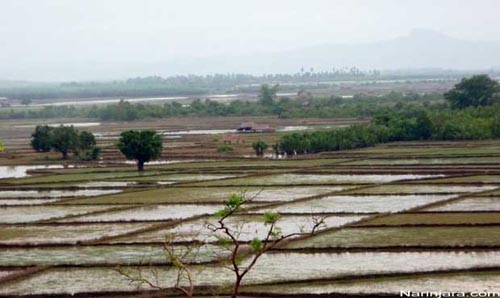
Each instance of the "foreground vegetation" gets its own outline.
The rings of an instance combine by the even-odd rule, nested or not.
[[[287,296],[302,297],[312,294],[327,296],[395,296],[409,284],[416,290],[437,290],[457,286],[457,280],[466,280],[464,290],[483,289],[495,284],[499,276],[499,220],[500,202],[498,198],[500,141],[470,141],[466,142],[412,142],[381,144],[374,148],[341,152],[338,159],[317,158],[278,160],[243,159],[236,161],[212,161],[150,166],[150,171],[140,174],[135,172],[135,166],[121,165],[38,170],[30,177],[1,180],[0,236],[2,272],[19,274],[14,278],[0,276],[0,295],[80,296],[122,297],[172,294],[178,286],[177,293],[225,297]],[[413,155],[421,158],[418,164],[405,164]],[[366,280],[381,282],[381,287],[366,286]],[[247,202],[240,194],[243,190],[255,200]],[[294,234],[299,236],[289,238],[275,246],[276,241]],[[489,157],[489,162],[478,164],[476,159]],[[227,227],[237,241],[231,239],[223,227]],[[242,282],[234,294],[238,276]],[[91,193],[104,190],[121,192],[105,193]],[[171,139],[180,146],[185,140]],[[94,197],[79,197],[82,192]],[[320,220],[314,223],[311,213]],[[317,233],[311,234],[317,222]],[[259,259],[250,267],[256,255]],[[326,226],[318,225],[323,219]]]
[[[499,86],[497,82],[486,76],[479,76],[465,79],[444,95],[450,104],[451,108],[443,105],[433,106],[420,106],[408,104],[400,109],[394,110],[387,109],[377,114],[369,125],[356,125],[338,130],[295,133],[284,136],[277,145],[277,151],[284,152],[288,154],[302,154],[341,150],[366,147],[381,143],[396,141],[439,140],[476,140],[500,138],[500,117]]]

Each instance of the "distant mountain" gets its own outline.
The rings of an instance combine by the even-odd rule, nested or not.
[[[297,72],[303,67],[308,70],[312,67],[316,70],[329,70],[333,68],[350,67],[354,66],[363,69],[412,69],[433,68],[467,70],[500,68],[500,42],[474,41],[459,40],[431,30],[418,29],[412,31],[408,35],[390,40],[371,43],[351,44],[328,44],[309,47],[283,52],[267,53],[241,57],[214,57],[189,61],[179,61],[167,63],[161,63],[157,72],[161,73],[160,69],[172,71],[179,73],[215,73],[219,72],[260,73]]]
[[[112,63],[84,61],[66,61],[57,65],[47,62],[46,66],[37,66],[23,67],[21,63],[13,70],[0,69],[0,79],[63,81],[83,80],[123,79],[132,77],[156,75],[165,76],[184,74],[237,73],[257,74],[282,73],[297,73],[303,67],[307,72],[311,67],[316,71],[322,71],[350,67],[356,67],[363,70],[375,69],[382,70],[417,70],[438,69],[474,71],[500,70],[500,42],[459,40],[434,31],[419,29],[411,31],[408,35],[389,40],[370,43],[348,44],[326,44],[300,48],[288,51],[269,53],[262,53],[245,56],[226,56],[191,59],[184,58],[171,61],[159,61],[147,64],[132,60],[122,63]]]

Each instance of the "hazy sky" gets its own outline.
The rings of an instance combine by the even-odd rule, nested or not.
[[[18,74],[52,67],[58,69],[93,63],[111,65],[147,63],[183,58],[232,55],[243,55],[260,52],[271,52],[326,43],[352,43],[384,40],[407,34],[412,28],[429,28],[460,39],[477,40],[500,40],[500,1],[496,0],[249,0],[89,0],[0,0],[0,69],[1,78],[8,76],[18,79]]]

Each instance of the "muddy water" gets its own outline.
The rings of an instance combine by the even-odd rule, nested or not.
[[[59,201],[59,199],[0,199],[0,206],[4,206],[23,205],[39,205]]]
[[[76,186],[83,188],[88,188],[97,187],[95,188],[102,187],[107,187],[105,188],[112,187],[126,187],[137,184],[137,182],[131,181],[94,181],[90,182],[82,183]]]
[[[28,171],[31,170],[55,169],[60,169],[65,168],[61,165],[37,165],[35,166],[0,166],[0,179],[7,178],[18,178],[25,177],[29,176]]]
[[[0,208],[0,223],[26,223],[68,216],[73,215],[79,215],[91,212],[105,210],[110,207],[96,206],[38,206],[36,207],[10,207]]]
[[[118,245],[114,246],[86,246],[64,247],[38,248],[18,248],[4,249],[0,255],[0,266],[21,266],[57,264],[71,265],[88,264],[136,264],[154,262],[166,262],[165,252],[162,246],[140,245]],[[183,260],[191,262],[206,262],[212,260],[216,255],[218,248],[212,245],[204,245],[196,249],[196,254],[189,255]],[[186,247],[180,246],[175,248],[179,253],[186,252]]]
[[[333,196],[310,200],[302,202],[292,203],[269,209],[255,212],[271,211],[283,213],[324,213],[347,212],[365,213],[378,212],[397,212],[423,205],[448,199],[453,197],[453,195],[405,195],[383,196],[375,196]]]
[[[115,236],[123,233],[135,231],[150,226],[150,224],[137,223],[115,224],[101,224],[77,226],[70,225],[60,226],[18,226],[0,227],[0,243],[15,243],[46,244],[69,243],[74,244],[79,241],[94,240],[106,236]]]
[[[307,283],[291,284],[286,287],[258,287],[252,288],[252,292],[260,292],[282,294],[305,295],[313,293],[318,294],[331,294],[335,293],[372,295],[379,294],[385,294],[400,295],[401,290],[410,291],[414,293],[427,293],[425,292],[443,293],[447,292],[464,293],[474,292],[479,293],[489,292],[491,293],[500,292],[500,274],[492,272],[478,273],[471,272],[469,273],[462,273],[441,275],[437,274],[426,276],[400,277],[391,279],[388,278],[361,280],[349,282],[337,282],[333,281],[322,283]]]
[[[500,211],[500,197],[478,197],[472,198],[464,199],[441,206],[436,207],[425,210],[434,211],[469,211],[467,212],[474,211]]]
[[[348,275],[382,274],[387,273],[461,269],[486,266],[500,266],[500,252],[481,252],[467,253],[445,252],[419,252],[399,253],[377,252],[373,253],[359,252],[350,253],[330,254],[326,253],[312,254],[290,253],[280,253],[264,255],[246,278],[245,283],[252,284],[320,278],[331,278]],[[125,278],[111,268],[76,268],[54,269],[3,286],[0,290],[0,294],[67,293],[110,291],[114,290],[131,291],[136,289],[135,285],[130,285]],[[196,266],[192,268],[196,285],[216,285],[227,284],[233,281],[232,272],[226,269],[218,268],[206,268],[200,271]],[[158,279],[161,286],[171,286],[175,279],[175,272],[156,267],[158,271]],[[470,280],[458,289],[462,289],[466,284],[475,288],[485,284],[482,279]],[[146,270],[142,273],[145,278],[152,279],[153,274]],[[486,289],[498,288],[494,282]],[[434,281],[430,286],[439,286]],[[416,284],[428,288],[423,283]],[[274,288],[281,291],[283,287]],[[393,284],[390,289],[397,287]]]
[[[62,222],[96,222],[119,221],[148,221],[163,220],[182,219],[198,215],[211,214],[222,208],[222,206],[214,205],[202,205],[190,204],[188,205],[168,205],[146,206],[123,211],[103,213],[103,214],[83,216],[81,217],[62,220]]]
[[[113,194],[121,192],[123,190],[111,189],[84,189],[80,190],[18,190],[0,190],[0,198],[28,199],[31,198],[52,198],[75,197],[89,197],[109,194]]]
[[[204,219],[189,223],[185,223],[170,229],[161,230],[134,236],[134,238],[117,240],[120,242],[161,242],[167,234],[171,234],[182,235],[181,240],[216,241],[217,237],[222,235],[216,235],[208,228],[210,224],[215,224],[215,219]],[[263,224],[263,215],[254,215],[252,216],[242,216],[234,219],[227,223],[232,231],[237,231],[239,241],[248,241],[257,237],[263,239],[266,235],[268,227]],[[287,216],[280,219],[277,225],[281,230],[283,234],[289,234],[304,231],[306,232],[311,230],[314,220],[311,216]],[[362,219],[364,216],[330,216],[325,219],[325,225],[319,227],[322,229],[336,227]]]

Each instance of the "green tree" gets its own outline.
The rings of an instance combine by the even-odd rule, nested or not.
[[[499,85],[497,81],[492,79],[487,75],[476,75],[469,78],[462,79],[460,83],[456,84],[453,89],[444,94],[445,97],[453,108],[457,108],[462,109],[471,106],[483,106],[492,104],[495,93],[499,91]]]
[[[263,156],[265,151],[268,147],[268,144],[263,141],[259,140],[259,141],[252,143],[252,145],[251,145],[257,156]]]
[[[0,141],[0,152],[4,152],[5,148],[3,142]]]
[[[429,139],[432,135],[432,122],[426,112],[422,112],[417,116],[416,123],[416,129],[415,133],[417,138],[422,139]]]
[[[95,136],[91,133],[86,131],[82,131],[79,135],[79,149],[84,150],[89,150],[96,146],[96,141]]]
[[[125,157],[130,160],[136,160],[138,171],[142,172],[144,169],[144,163],[157,159],[161,156],[163,145],[161,136],[154,131],[150,130],[138,131],[134,130],[130,130],[121,133],[120,138],[117,144],[118,148]]]
[[[32,135],[31,141],[31,145],[34,150],[38,152],[47,152],[51,150],[51,137],[53,129],[53,128],[46,125],[42,126],[36,126],[35,131]]]
[[[83,160],[97,160],[99,157],[101,152],[100,148],[96,147],[96,141],[95,136],[91,132],[83,131],[78,134],[80,135],[79,136],[78,153],[80,153],[80,158]]]
[[[63,125],[53,129],[51,135],[50,140],[50,144],[51,148],[58,152],[62,154],[63,159],[67,159],[69,151],[76,153],[79,148],[79,131],[72,126],[61,126]]]
[[[274,100],[276,99],[279,86],[278,84],[274,85],[271,87],[267,84],[263,84],[260,89],[259,96],[259,103],[265,106],[273,106],[274,104]]]

